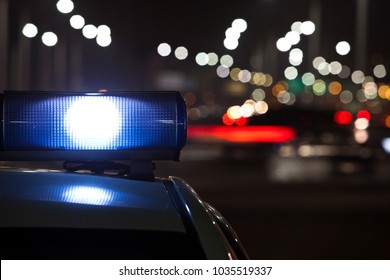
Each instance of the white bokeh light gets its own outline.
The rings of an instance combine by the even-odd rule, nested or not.
[[[238,18],[239,19],[235,19],[232,23],[232,28],[233,28],[238,31],[242,33],[243,32],[247,29],[247,23],[244,19]]]
[[[315,29],[315,24],[311,21],[307,21],[303,22],[300,26],[300,30],[302,33],[302,34],[306,35],[310,35],[314,33]]]
[[[384,65],[383,64],[379,64],[374,67],[373,72],[375,76],[375,77],[380,78],[384,78],[386,75],[386,69]]]
[[[223,55],[220,59],[220,64],[223,66],[228,68],[232,66],[234,62],[233,58],[229,55]]]
[[[345,41],[340,41],[342,42],[337,43],[336,48],[336,52],[340,55],[346,55],[350,52],[351,48],[349,43]]]
[[[230,72],[230,69],[229,68],[222,65],[221,65],[219,66],[218,66],[216,71],[218,76],[221,78],[225,78],[229,76]]]
[[[276,46],[279,51],[283,52],[287,52],[291,48],[291,44],[287,39],[283,37],[283,38],[278,39],[277,43],[276,41]]]
[[[32,23],[28,23],[23,27],[22,34],[25,36],[29,38],[32,38],[36,36],[38,32],[38,28],[33,24]]]
[[[209,61],[208,53],[207,55],[205,52],[201,52],[197,54],[195,58],[197,64],[201,66],[207,65]]]
[[[298,75],[298,72],[296,68],[292,66],[285,68],[284,74],[287,79],[291,80],[295,79]]]
[[[80,29],[84,27],[85,23],[85,19],[80,15],[73,15],[70,19],[70,25],[75,29]]]
[[[218,55],[216,53],[212,52],[210,53],[208,53],[208,65],[213,66],[217,64],[218,62]]]
[[[59,12],[66,14],[72,12],[74,8],[74,3],[70,0],[59,0],[56,5]]]
[[[248,83],[251,79],[251,75],[250,71],[246,70],[246,69],[242,70],[241,70],[238,75],[239,81],[241,81],[243,83]]]
[[[100,35],[111,35],[111,29],[106,25],[101,25],[97,27],[97,34]]]
[[[96,38],[96,41],[98,45],[102,47],[106,47],[110,45],[112,41],[112,39],[110,35],[104,34],[98,34]]]
[[[51,47],[56,45],[58,41],[57,35],[55,33],[51,32],[45,32],[42,36],[41,38],[44,45]]]
[[[97,28],[97,27],[91,24],[90,24],[83,26],[82,32],[85,38],[90,39],[92,39],[96,37],[98,33]]]
[[[164,57],[168,56],[171,52],[171,46],[167,43],[161,43],[157,48],[157,50],[158,54]]]
[[[187,58],[188,56],[188,52],[187,48],[183,47],[185,46],[179,46],[181,47],[177,47],[174,53],[176,58],[180,60],[183,60]]]
[[[237,48],[239,44],[237,39],[233,38],[227,38],[229,37],[225,38],[224,43],[225,48],[229,50],[233,50]]]
[[[291,31],[294,31],[298,33],[299,34],[303,33],[301,31],[301,26],[302,22],[298,21],[297,21],[295,22],[291,25]]]
[[[300,41],[300,34],[298,32],[294,31],[289,31],[285,36],[285,37],[290,44],[293,45],[298,44]]]
[[[238,40],[240,38],[241,34],[238,30],[233,28],[234,27],[231,27],[227,29],[225,33],[226,38]]]

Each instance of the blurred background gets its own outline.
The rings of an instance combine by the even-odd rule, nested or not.
[[[388,20],[390,2],[377,0],[306,0],[189,1],[169,0],[164,1],[42,0],[0,0],[0,90],[113,91],[136,91],[172,90],[181,92],[188,105],[188,142],[182,153],[181,162],[157,162],[157,176],[175,175],[183,178],[191,184],[203,198],[220,210],[232,224],[251,257],[257,259],[381,259],[390,257],[390,159],[390,81],[388,72],[390,66],[390,26]]]

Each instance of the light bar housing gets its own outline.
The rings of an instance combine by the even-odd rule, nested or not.
[[[178,160],[181,150],[185,144],[187,124],[185,102],[179,92],[88,92],[41,92],[19,91],[5,91],[0,97],[1,128],[0,133],[0,160],[20,160],[24,161],[37,160]]]

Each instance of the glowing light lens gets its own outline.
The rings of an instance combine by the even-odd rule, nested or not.
[[[117,135],[121,127],[121,117],[118,110],[115,105],[111,100],[104,99],[88,98],[84,98],[75,101],[69,108],[64,119],[65,123],[64,124],[70,137],[74,144],[82,149],[91,148],[91,143],[93,143],[94,149],[108,148]]]
[[[4,95],[3,143],[4,149],[21,150],[119,150],[140,149],[165,149],[172,150],[181,149],[185,142],[186,118],[184,101],[177,92],[159,92],[141,93],[133,92],[128,94],[112,95],[104,95],[97,93],[80,95],[36,93],[17,93]]]

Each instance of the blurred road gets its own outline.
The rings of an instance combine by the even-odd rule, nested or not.
[[[185,179],[207,201],[221,211],[235,229],[252,259],[390,259],[390,171],[390,165],[387,161],[371,163],[360,166],[356,163],[340,163],[328,162],[323,159],[308,159],[303,161],[298,159],[286,159],[275,157],[259,160],[234,160],[210,159],[215,152],[196,151],[189,149],[184,152],[182,161],[178,163],[166,162],[157,162],[156,175],[161,176],[174,175]],[[342,172],[336,173],[332,166],[337,164]],[[202,154],[210,156],[202,161]],[[199,154],[195,161],[193,155],[188,153]]]

